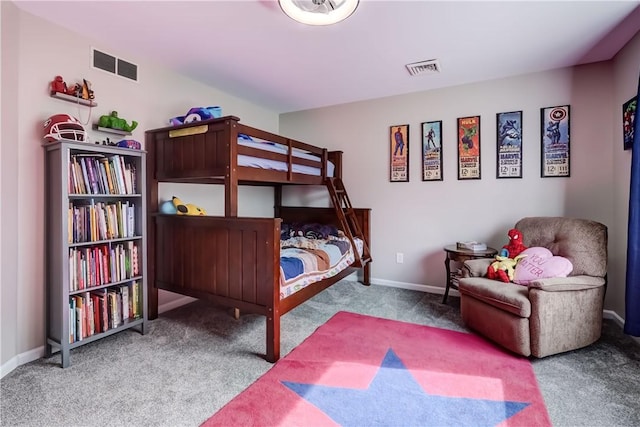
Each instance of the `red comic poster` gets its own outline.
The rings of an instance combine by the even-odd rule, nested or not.
[[[390,127],[390,136],[389,140],[390,148],[390,182],[409,182],[409,124],[406,125],[395,125]]]
[[[468,117],[458,118],[458,179],[481,179],[480,149],[480,116],[472,116]]]

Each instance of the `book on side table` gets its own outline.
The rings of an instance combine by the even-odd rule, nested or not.
[[[484,243],[479,242],[475,241],[460,241],[456,243],[456,247],[459,249],[469,250],[474,251],[482,251],[487,249],[487,245]]]

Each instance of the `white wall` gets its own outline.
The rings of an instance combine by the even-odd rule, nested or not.
[[[415,287],[430,286],[442,288],[445,283],[443,246],[459,240],[481,240],[498,249],[507,242],[507,231],[522,216],[555,215],[590,218],[611,226],[614,221],[612,209],[613,170],[612,111],[620,107],[612,102],[612,79],[610,62],[564,69],[481,83],[280,115],[280,133],[344,151],[344,181],[354,207],[372,207],[372,278],[375,283]],[[540,178],[540,107],[571,104],[571,178]],[[496,179],[496,113],[523,110],[523,179]],[[456,118],[472,115],[481,115],[481,153],[482,179],[459,181],[457,177]],[[420,122],[443,120],[444,181],[421,182],[421,145]],[[399,124],[410,124],[410,183],[389,183],[389,126]],[[611,281],[609,294],[619,293],[623,283]],[[396,264],[396,252],[404,253],[404,264]]]
[[[18,257],[17,250],[19,213],[14,207],[18,199],[18,153],[19,149],[18,130],[14,124],[18,122],[18,111],[15,107],[18,102],[18,88],[16,83],[18,76],[18,41],[15,37],[18,28],[19,16],[17,8],[11,2],[0,2],[1,33],[0,37],[1,45],[0,66],[1,70],[0,149],[0,186],[2,197],[0,201],[0,277],[0,320],[2,326],[0,330],[0,360],[2,364],[19,354],[18,343],[19,330],[15,327],[18,314],[18,295],[19,291],[17,269]]]
[[[44,216],[47,210],[43,205],[43,150],[40,144],[42,123],[51,114],[68,113],[84,122],[93,123],[102,115],[116,109],[123,118],[141,123],[131,137],[143,143],[145,130],[165,126],[170,117],[185,114],[189,108],[196,106],[221,105],[224,114],[239,116],[244,123],[278,133],[278,115],[272,111],[176,74],[142,58],[128,56],[126,52],[90,40],[18,9],[10,2],[2,2],[2,192],[3,196],[1,229],[2,253],[2,290],[1,361],[3,375],[18,365],[41,355],[44,343]],[[51,98],[48,94],[48,84],[57,75],[62,75],[68,84],[85,79],[91,81],[98,106],[89,114],[89,108]],[[222,188],[217,186],[162,186],[161,195],[165,197],[175,194],[187,201],[195,200],[214,213],[223,202]],[[91,47],[138,64],[139,82],[134,82],[91,67]],[[242,214],[255,214],[264,211],[264,206],[273,206],[271,193],[248,190],[241,193]],[[115,136],[91,131],[93,141]],[[172,294],[161,292],[160,303],[171,301]]]

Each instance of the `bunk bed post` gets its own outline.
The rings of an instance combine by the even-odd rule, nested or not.
[[[148,319],[151,320],[158,318],[158,290],[155,286],[155,266],[156,254],[155,234],[156,228],[155,223],[155,219],[152,213],[158,212],[158,182],[156,174],[155,133],[145,132],[145,148],[147,152],[146,183],[147,181],[147,231],[147,289],[147,303]]]
[[[321,172],[322,180],[325,181],[328,175],[328,162],[329,160],[328,155],[328,151],[325,147],[322,150],[322,163]]]
[[[343,152],[341,151],[329,151],[328,156],[329,160],[333,163],[335,167],[334,170],[334,175],[332,175],[336,178],[342,179],[342,156]]]
[[[272,237],[273,247],[271,251],[274,255],[272,269],[273,272],[272,277],[273,282],[270,297],[268,304],[266,316],[266,360],[272,363],[276,362],[280,357],[280,333],[281,323],[280,319],[282,314],[280,308],[280,248],[281,220],[276,219]]]
[[[227,169],[225,172],[224,185],[225,183],[225,217],[237,217],[238,207],[238,181],[237,146],[236,142],[238,137],[238,133],[237,118],[231,117],[225,121],[225,136],[226,152],[228,156]]]
[[[266,360],[271,363],[274,363],[280,359],[280,328],[281,324],[280,320],[281,316],[277,304],[275,304],[274,307],[270,308],[266,318],[266,344],[267,348],[266,355]]]
[[[274,216],[275,218],[279,218],[281,214],[280,213],[282,205],[282,185],[274,185]]]

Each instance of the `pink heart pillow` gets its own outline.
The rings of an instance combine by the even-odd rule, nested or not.
[[[541,247],[531,247],[520,253],[527,256],[520,260],[515,269],[513,281],[517,284],[526,285],[533,281],[544,278],[567,277],[573,269],[572,263],[566,258],[558,256],[554,256],[548,249]]]

